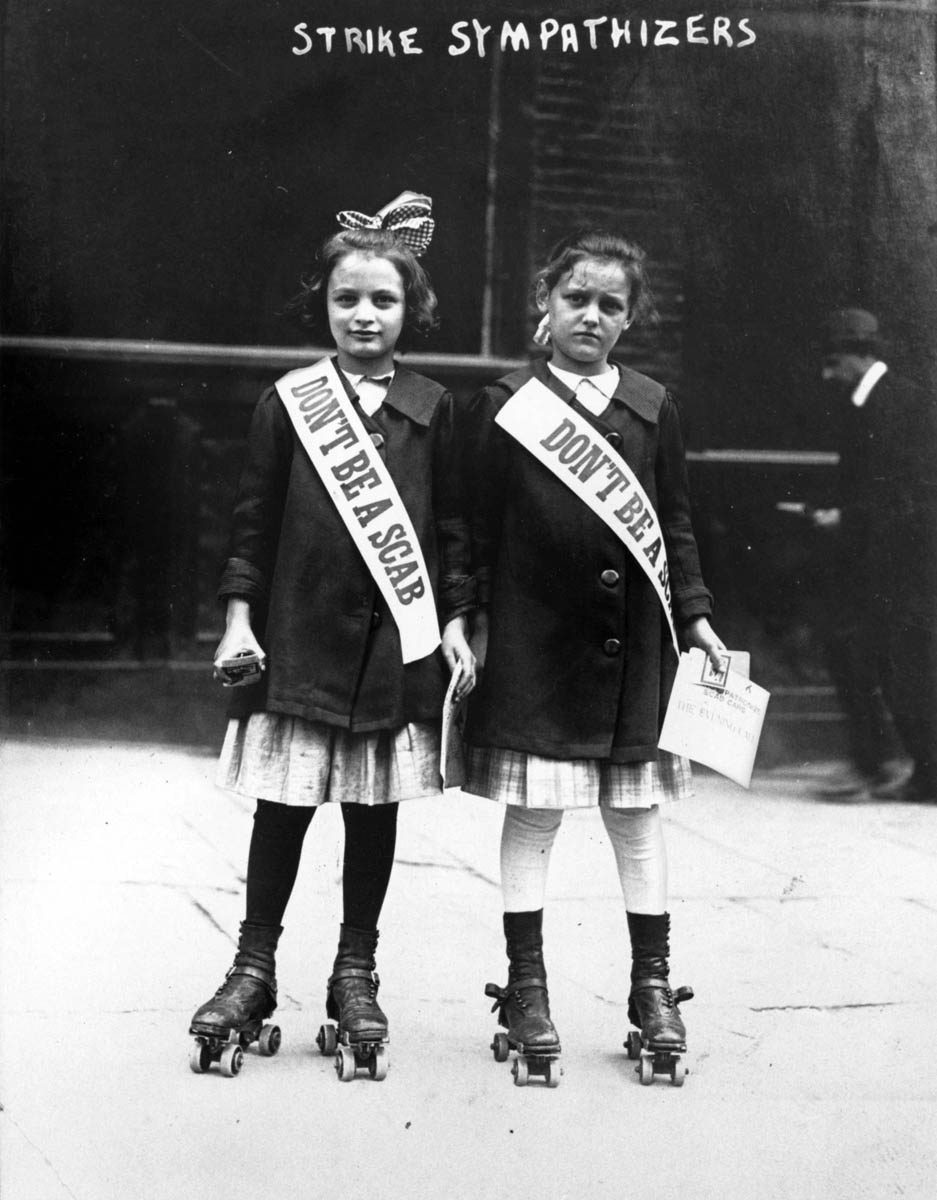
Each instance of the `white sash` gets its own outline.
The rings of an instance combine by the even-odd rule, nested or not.
[[[680,654],[672,614],[668,565],[663,535],[655,510],[632,469],[591,424],[536,378],[521,386],[494,419],[594,512],[620,539],[653,585],[667,619],[675,650]]]
[[[276,388],[304,448],[389,607],[399,632],[404,664],[427,657],[441,644],[435,601],[418,538],[396,486],[347,393],[331,359],[326,358],[310,366],[290,372],[277,381]]]

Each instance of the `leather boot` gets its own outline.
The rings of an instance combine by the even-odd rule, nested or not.
[[[234,961],[221,986],[212,998],[201,1006],[193,1015],[190,1032],[224,1036],[228,1030],[241,1028],[249,1023],[269,1017],[276,1009],[277,989],[275,971],[275,951],[283,928],[246,922],[241,923],[238,947]]]
[[[629,1019],[640,1031],[647,1045],[665,1048],[685,1048],[686,1031],[677,1002],[678,997],[671,989],[669,981],[669,913],[657,915],[637,914],[628,912],[627,916],[632,949],[631,987],[628,1010]],[[693,995],[691,989],[680,989],[678,998],[687,999]]]
[[[542,923],[543,909],[537,911],[504,914],[503,921],[509,967],[507,987],[502,988],[492,983],[486,984],[485,995],[495,999],[492,1011],[498,1011],[498,1022],[506,1028],[509,1043],[527,1053],[560,1052],[559,1038],[550,1016],[546,971],[542,951]]]
[[[379,934],[377,930],[358,930],[342,924],[337,954],[328,984],[326,1007],[327,1016],[337,1022],[340,1031],[346,1034],[350,1043],[388,1040],[388,1020],[376,1001],[380,981],[375,971],[375,952]]]

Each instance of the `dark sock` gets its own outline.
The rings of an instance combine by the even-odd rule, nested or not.
[[[538,910],[503,913],[503,925],[505,936],[508,941],[516,941],[526,944],[531,941],[535,941],[541,938],[543,918],[543,909]]]
[[[304,838],[315,811],[315,807],[299,807],[259,800],[256,809],[248,859],[246,906],[246,921],[259,925],[280,926],[297,876]]]
[[[342,804],[345,833],[343,876],[343,923],[351,928],[370,931],[376,929],[392,871],[395,849],[398,804],[373,805]]]

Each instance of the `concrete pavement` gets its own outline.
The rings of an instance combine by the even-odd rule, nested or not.
[[[691,1072],[684,1088],[641,1087],[623,1050],[629,965],[623,908],[610,850],[596,812],[568,814],[554,852],[546,924],[552,1007],[564,1044],[565,1077],[559,1089],[517,1088],[488,1050],[494,1023],[482,986],[505,975],[497,881],[499,808],[457,793],[402,807],[395,877],[384,913],[379,963],[392,1037],[389,1078],[342,1084],[314,1047],[340,914],[341,816],[325,809],[313,821],[279,953],[281,1052],[271,1060],[249,1053],[237,1079],[189,1072],[187,1023],[193,1009],[215,989],[230,961],[240,915],[251,806],[213,787],[214,759],[176,748],[34,741],[2,744],[0,987],[0,1192],[5,1200],[151,1200],[339,1196],[537,1200],[705,1198],[923,1200],[937,1195],[937,1092],[933,1009],[937,975],[937,810],[898,804],[820,804],[808,790],[825,765],[758,776],[750,792],[701,774],[694,799],[669,810],[674,983],[691,982],[698,997],[686,1006]]]

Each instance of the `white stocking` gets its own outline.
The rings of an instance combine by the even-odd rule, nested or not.
[[[657,915],[667,911],[668,889],[668,870],[666,850],[659,806],[647,808],[618,809],[601,806],[601,815],[613,847],[627,912]]]
[[[501,842],[501,879],[505,912],[521,912],[536,911],[543,908],[550,855],[555,838],[563,818],[563,809],[535,809],[509,804],[506,809]]]

